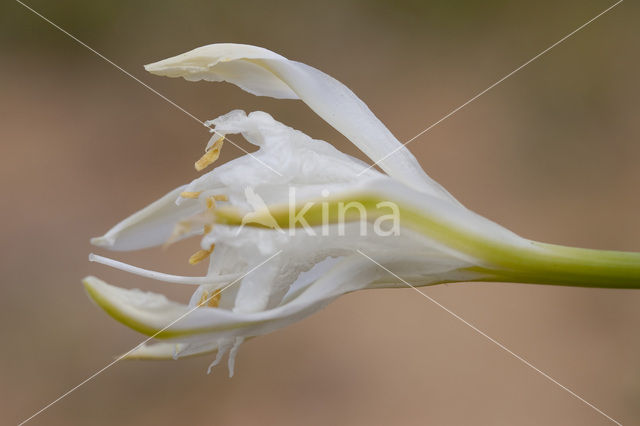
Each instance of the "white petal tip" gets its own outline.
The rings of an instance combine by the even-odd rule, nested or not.
[[[103,293],[107,284],[97,278],[93,276],[86,276],[82,281],[82,283],[86,292],[89,297],[97,306],[102,307],[100,295]]]
[[[100,236],[102,237],[95,237],[90,239],[90,243],[95,246],[102,247],[109,247],[113,246],[113,240],[104,236]]]
[[[175,359],[174,356],[178,345],[170,343],[157,343],[150,345],[141,345],[130,351],[118,357],[119,359],[132,360],[170,360]]]
[[[164,296],[147,292],[142,292],[138,290],[128,290],[113,286],[93,276],[87,276],[82,281],[89,298],[113,318],[135,330],[147,335],[151,335],[158,336],[161,331],[155,324],[151,325],[147,318],[142,315],[138,312],[138,308],[148,302],[159,304],[167,303]]]
[[[181,61],[181,54],[180,56],[165,59],[154,63],[148,64],[144,66],[145,70],[155,75],[173,77],[183,76],[191,71],[202,71],[204,67],[201,65],[188,64]]]
[[[107,284],[93,276],[86,276],[82,281],[82,282],[86,289],[90,290],[94,290],[98,288],[102,285],[106,285]]]
[[[91,300],[99,306],[104,309],[104,303],[105,299],[104,296],[108,291],[111,286],[105,282],[99,279],[94,276],[86,276],[82,281],[84,288]]]
[[[165,61],[160,61],[153,63],[145,65],[144,66],[145,70],[153,74],[159,74],[162,70],[164,67],[163,68],[162,63]]]

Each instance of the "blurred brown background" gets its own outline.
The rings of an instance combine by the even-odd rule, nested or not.
[[[134,277],[87,262],[88,240],[177,185],[196,177],[193,165],[209,136],[198,124],[13,1],[0,5],[0,109],[2,220],[0,326],[3,341],[0,353],[0,424],[18,423],[143,339],[93,306],[81,288],[80,278],[93,273],[116,285],[153,289],[183,300],[189,296],[185,289]],[[233,380],[222,367],[207,376],[208,357],[169,362],[120,362],[33,420],[32,425],[319,424],[402,425],[605,425],[611,422],[410,290],[383,290],[348,295],[308,320],[243,345]],[[257,44],[322,69],[351,87],[402,141],[408,139],[613,3],[606,1],[349,1],[317,2],[119,1],[101,2],[29,0],[30,5],[203,120],[237,109],[268,111],[278,119],[363,158],[352,146],[299,102],[256,98],[226,84],[194,83],[146,75],[141,65],[216,41]],[[597,248],[640,251],[640,189],[639,57],[638,4],[625,2],[410,145],[426,170],[466,205],[526,237],[549,242]],[[505,284],[457,284],[426,289],[432,296],[624,424],[640,424],[640,291],[577,289]],[[185,263],[197,244],[188,240],[167,251],[149,250],[115,256],[135,264],[172,273],[202,274]],[[223,161],[241,154],[232,145],[225,145]]]

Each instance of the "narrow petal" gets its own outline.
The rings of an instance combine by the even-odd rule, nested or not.
[[[236,44],[213,44],[198,48],[186,53],[145,66],[146,70],[155,74],[173,77],[181,76],[188,80],[228,81],[253,94],[281,98],[300,99],[322,118],[345,136],[391,176],[416,189],[456,203],[455,199],[441,186],[426,174],[410,151],[400,143],[384,125],[352,91],[334,78],[314,68],[298,62],[292,61],[266,49],[253,46]]]
[[[378,267],[366,259],[359,256],[342,261],[321,278],[288,303],[269,310],[252,313],[243,313],[214,308],[202,307],[196,309],[168,300],[164,295],[136,290],[130,290],[112,286],[94,277],[86,277],[83,282],[91,299],[115,319],[137,331],[158,339],[171,339],[182,343],[200,341],[205,338],[213,340],[226,340],[238,337],[248,337],[265,334],[300,320],[317,311],[339,295],[362,288],[379,277],[381,272]]]
[[[185,186],[181,186],[120,222],[102,236],[90,239],[93,245],[119,251],[135,250],[160,245],[166,242],[171,235],[176,224],[182,219],[193,215],[203,209],[197,200],[187,200],[178,206],[175,201],[184,190]]]

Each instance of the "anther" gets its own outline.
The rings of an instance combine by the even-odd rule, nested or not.
[[[228,199],[227,195],[221,194],[217,195],[215,195],[208,197],[206,202],[207,204],[207,208],[212,209],[216,207],[216,201],[228,201]]]
[[[213,244],[209,250],[204,250],[202,249],[193,254],[189,259],[189,264],[194,265],[205,259],[212,253],[214,249],[214,245]]]
[[[202,192],[197,192],[183,191],[185,192],[181,192],[180,196],[183,198],[193,199],[197,199],[201,193]]]
[[[215,141],[211,148],[207,150],[203,156],[195,163],[195,167],[198,172],[202,170],[214,162],[219,158],[220,153],[224,139],[224,136],[221,137]]]
[[[221,293],[220,288],[212,292],[204,290],[202,294],[198,303],[198,307],[199,306],[219,307],[220,297],[221,299]]]

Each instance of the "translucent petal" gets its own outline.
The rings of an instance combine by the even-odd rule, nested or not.
[[[197,200],[187,200],[178,206],[175,201],[186,186],[182,186],[170,192],[141,210],[128,217],[117,224],[101,237],[92,238],[91,243],[97,246],[119,251],[135,250],[160,245],[166,242],[172,234],[175,226],[179,221],[192,215],[203,209]]]

